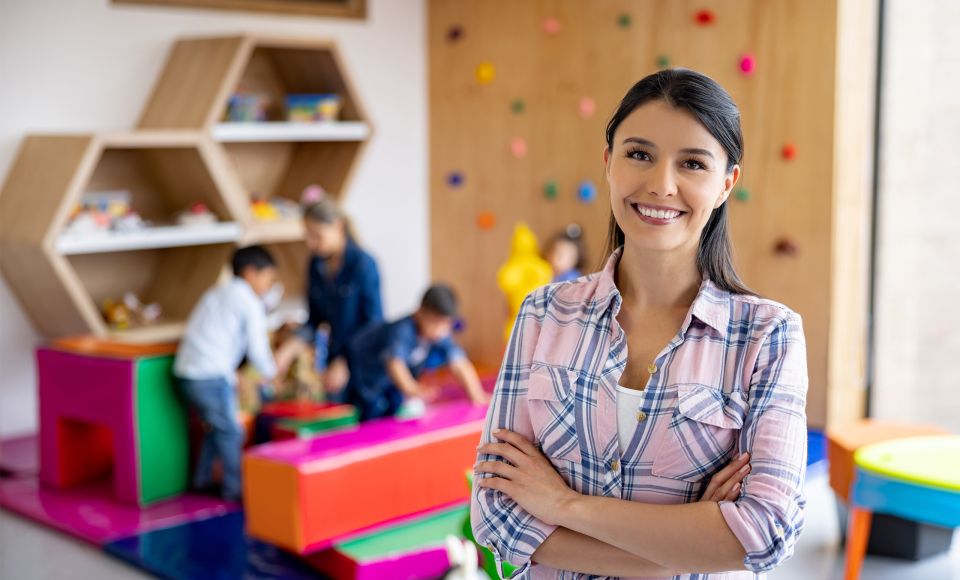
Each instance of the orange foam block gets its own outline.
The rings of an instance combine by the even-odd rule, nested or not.
[[[463,484],[463,472],[473,464],[487,408],[461,401],[429,408],[421,418],[406,420],[390,418],[367,422],[356,427],[311,439],[281,441],[251,448],[244,457],[244,499],[248,533],[253,537],[297,553],[306,554],[329,546],[333,541],[394,520],[468,499],[469,489]]]

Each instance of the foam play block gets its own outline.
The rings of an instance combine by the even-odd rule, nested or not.
[[[275,435],[274,428],[281,420],[294,420],[307,421],[329,417],[337,417],[357,413],[352,405],[335,404],[326,402],[320,403],[309,401],[279,401],[263,405],[256,417],[254,431],[254,443],[263,443],[273,440]]]
[[[273,439],[277,441],[298,438],[307,438],[336,429],[357,425],[359,421],[359,413],[353,405],[334,405],[317,413],[315,417],[306,419],[296,418],[280,419],[273,426]]]
[[[170,355],[129,357],[92,355],[42,348],[37,351],[40,418],[40,481],[57,489],[82,485],[112,473],[113,491],[117,499],[142,506],[183,493],[187,485],[189,464],[187,422],[185,408],[176,392],[171,371],[173,359]]]
[[[429,408],[421,418],[407,420],[389,418],[372,421],[320,437],[271,443],[251,448],[244,456],[244,499],[249,533],[255,537],[301,554],[328,547],[332,541],[380,524],[467,499],[470,492],[463,483],[463,471],[473,464],[487,408],[458,402]]]
[[[829,463],[829,484],[840,499],[849,502],[849,492],[853,483],[855,470],[854,456],[857,450],[869,444],[913,436],[947,434],[945,429],[932,425],[909,425],[867,419],[860,421],[834,426],[827,430],[827,452]]]
[[[9,477],[19,477],[36,476],[39,471],[39,437],[35,434],[31,434],[0,440],[0,476]]]
[[[238,510],[240,505],[224,502],[216,498],[189,494],[145,507],[117,501],[109,481],[103,480],[97,483],[69,489],[55,489],[40,484],[37,476],[0,480],[0,507],[87,542],[98,545],[146,531],[223,514]]]
[[[297,557],[275,547],[248,537],[244,532],[244,517],[242,512],[236,512],[145,532],[111,542],[104,547],[107,553],[160,578],[183,580],[212,580],[255,579],[302,580],[315,579],[319,576]]]
[[[418,517],[363,534],[353,538],[335,543],[331,548],[306,557],[307,562],[322,573],[339,580],[378,580],[384,578],[399,580],[422,580],[442,577],[450,565],[445,543],[447,536],[461,537],[461,526],[464,519],[469,517],[469,504],[461,504],[456,506],[433,511]]]

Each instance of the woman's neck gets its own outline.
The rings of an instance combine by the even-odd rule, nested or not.
[[[665,308],[687,308],[697,296],[702,279],[696,260],[696,253],[681,256],[674,252],[663,252],[638,249],[627,241],[617,268],[616,282],[624,303],[630,307],[643,310]]]

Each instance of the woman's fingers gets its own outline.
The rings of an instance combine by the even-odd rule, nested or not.
[[[514,465],[518,465],[522,464],[524,460],[529,458],[523,452],[512,445],[508,443],[489,443],[478,447],[479,453],[499,456],[509,461]]]
[[[742,467],[722,485],[718,488],[714,494],[715,499],[712,501],[730,501],[735,488],[738,495],[739,489],[743,480],[750,471],[751,466],[748,464]],[[732,499],[736,499],[737,495],[733,495]]]
[[[719,494],[719,490],[727,484],[731,483],[726,489],[727,492],[733,484],[743,480],[742,476],[737,479],[738,473],[748,462],[750,457],[748,453],[744,453],[732,461],[725,467],[711,477],[711,479],[703,495],[703,501],[718,501]]]
[[[493,436],[512,445],[526,454],[532,456],[536,456],[541,454],[540,450],[531,442],[521,435],[506,429],[497,429],[492,432]]]
[[[477,473],[486,473],[495,475],[512,480],[519,471],[516,467],[512,466],[501,461],[485,461],[483,462],[478,462],[474,468]]]

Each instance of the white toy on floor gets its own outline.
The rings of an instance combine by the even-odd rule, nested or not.
[[[444,580],[491,580],[486,572],[478,568],[478,553],[476,547],[472,542],[451,535],[446,537],[446,548],[451,569],[443,576]]]

